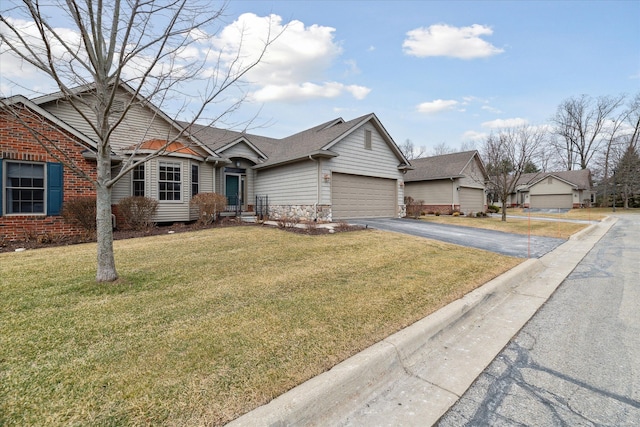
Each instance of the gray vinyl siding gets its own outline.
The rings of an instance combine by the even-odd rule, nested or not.
[[[148,140],[157,139],[169,140],[177,136],[177,131],[162,118],[155,115],[151,109],[136,103],[131,108],[123,121],[113,133],[110,141],[112,148],[117,151]],[[42,105],[43,108],[94,140],[96,135],[92,128],[82,118],[67,101],[53,101]],[[119,100],[125,100],[131,95],[121,90],[118,95]],[[85,110],[88,116],[93,117],[88,105]],[[86,97],[90,105],[90,97]]]
[[[571,186],[559,180],[552,177],[548,177],[550,178],[545,178],[533,186],[530,187],[530,194],[533,195],[564,194],[572,194],[573,190]],[[551,184],[549,184],[549,180],[551,180]]]
[[[255,194],[262,195],[268,195],[270,204],[277,205],[301,205],[306,204],[311,205],[317,203],[317,166],[316,162],[310,160],[265,170],[258,170],[255,183]]]
[[[219,153],[224,157],[229,158],[243,158],[251,160],[254,164],[258,162],[258,157],[255,151],[249,146],[245,142],[241,142]]]
[[[453,196],[454,187],[455,183],[450,180],[436,180],[432,181],[425,181],[407,182],[405,185],[405,195],[411,197],[416,201],[423,200],[424,204],[437,205],[450,205],[454,203]]]
[[[321,176],[334,172],[339,173],[394,179],[399,183],[403,178],[403,174],[397,169],[400,162],[383,137],[371,123],[367,123],[352,132],[346,137],[331,148],[331,151],[336,152],[339,156],[322,162],[322,169]],[[404,189],[398,184],[397,199],[397,205],[404,205]],[[329,185],[323,184],[322,191],[322,203],[329,203],[330,197],[327,198],[327,191],[331,191]],[[365,148],[365,130],[370,130],[372,134],[371,149]]]

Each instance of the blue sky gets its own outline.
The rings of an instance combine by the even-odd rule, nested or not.
[[[407,139],[430,150],[436,145],[444,143],[455,149],[481,139],[501,125],[526,123],[540,125],[547,123],[563,99],[584,94],[595,96],[640,92],[640,1],[347,1],[262,1],[230,0],[225,19],[228,25],[241,21],[256,28],[268,15],[276,29],[287,23],[284,35],[267,55],[265,66],[251,73],[250,100],[238,114],[248,117],[259,113],[257,123],[270,123],[251,132],[267,136],[283,137],[337,117],[348,119],[372,112],[376,113],[398,145]],[[11,85],[17,81],[27,87],[37,84],[17,73],[10,73],[8,60],[0,69],[5,78],[0,79],[3,95],[21,92]],[[218,38],[224,40],[224,30]]]

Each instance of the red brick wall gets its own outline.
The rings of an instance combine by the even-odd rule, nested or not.
[[[6,159],[36,162],[60,162],[39,143],[28,129],[31,129],[49,141],[48,147],[61,158],[68,157],[67,163],[74,163],[95,180],[96,174],[95,162],[84,159],[81,154],[87,148],[75,137],[40,115],[24,107],[18,111],[19,106],[15,106],[13,112],[0,110],[0,159]],[[65,222],[61,216],[30,215],[2,215],[0,219],[0,244],[4,241],[11,241],[58,239],[80,235],[84,233],[83,229]],[[92,183],[64,166],[63,175],[63,202],[77,196],[95,196],[95,189]],[[53,149],[54,145],[58,147],[60,151]],[[16,111],[20,118],[15,117]]]

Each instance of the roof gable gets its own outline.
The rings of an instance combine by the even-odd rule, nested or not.
[[[592,185],[591,180],[591,174],[589,169],[582,170],[577,170],[553,172],[542,172],[523,174],[520,177],[516,186],[526,187],[530,187],[535,185],[545,179],[551,176],[572,186],[578,189],[591,189]]]
[[[17,104],[21,104],[30,110],[42,117],[43,117],[61,129],[71,134],[78,139],[81,144],[93,151],[97,151],[97,143],[93,140],[73,127],[58,118],[27,98],[21,95],[17,95],[9,98],[4,98],[0,99],[0,107],[4,109],[8,109]]]
[[[135,100],[135,104],[148,111],[150,116],[154,119],[159,118],[164,122],[179,135],[187,140],[192,141],[194,145],[200,146],[206,152],[205,156],[218,157],[216,152],[209,148],[194,136],[189,134],[183,126],[178,122],[172,119],[149,100],[143,97],[140,93],[136,93],[134,89],[123,81],[119,81],[117,88],[130,97]],[[33,103],[44,108],[47,104],[68,99],[69,95],[61,91],[31,99]],[[86,93],[89,94],[95,90],[95,83],[79,86],[70,90],[71,93],[79,96]]]
[[[471,151],[460,152],[417,159],[413,159],[411,163],[414,169],[408,172],[405,177],[405,181],[410,182],[415,181],[460,178],[465,176],[465,171],[472,162],[477,161],[481,168],[481,172],[486,179],[487,176],[486,171],[476,149]]]
[[[270,138],[246,133],[227,130],[201,125],[193,125],[190,131],[201,139],[211,148],[223,154],[225,150],[241,142],[245,142],[252,147],[265,161],[255,167],[264,168],[320,157],[330,158],[338,155],[330,149],[336,144],[366,123],[371,122],[380,133],[387,144],[398,159],[400,165],[409,166],[408,162],[376,116],[372,113],[349,121],[339,118],[321,124],[281,139]]]

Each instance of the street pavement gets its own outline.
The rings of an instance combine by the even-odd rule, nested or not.
[[[620,215],[618,221],[568,277],[550,299],[479,377],[473,385],[438,423],[441,427],[456,426],[640,426],[640,215]]]
[[[553,250],[565,241],[564,239],[499,232],[499,231],[476,228],[434,223],[409,219],[378,218],[374,219],[357,219],[349,220],[349,223],[376,229],[401,233],[438,240],[449,243],[486,250],[504,255],[522,258],[538,258]]]
[[[229,426],[428,426],[435,424],[464,394],[485,369],[539,309],[616,221],[609,219],[589,227],[540,258],[531,258],[472,292],[412,325],[368,348],[262,406],[231,422]],[[623,402],[637,402],[637,356],[624,353],[628,359],[623,365],[633,367],[633,395]],[[629,295],[630,300],[622,304],[626,316],[638,306],[637,293]],[[624,392],[610,391],[611,396],[624,396]],[[467,412],[461,411],[457,415],[471,419]],[[630,271],[637,271],[636,263],[631,261]],[[631,340],[629,350],[638,348]],[[635,251],[631,259],[639,259]],[[459,421],[451,418],[451,426]],[[579,336],[584,336],[586,329],[582,329]],[[621,249],[612,256],[626,252]],[[589,364],[588,369],[598,370]]]

